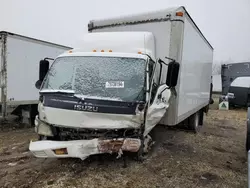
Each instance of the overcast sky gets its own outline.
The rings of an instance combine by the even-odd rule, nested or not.
[[[153,10],[161,9],[165,7],[184,5],[205,36],[213,46],[215,50],[214,57],[214,62],[230,60],[234,62],[241,61],[250,61],[250,0],[160,0],[96,0],[0,0],[1,4],[0,13],[0,30],[4,30],[32,37],[74,47],[74,46],[84,33],[87,33],[87,24],[90,19],[105,18],[122,15]]]

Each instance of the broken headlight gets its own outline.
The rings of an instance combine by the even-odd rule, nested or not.
[[[35,123],[35,132],[37,132],[37,134],[47,136],[54,136],[52,130],[51,126],[48,124],[38,119],[38,116],[36,116]]]

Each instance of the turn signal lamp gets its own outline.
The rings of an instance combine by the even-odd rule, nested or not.
[[[60,148],[62,149],[57,149],[53,150],[56,155],[64,155],[68,154],[67,149],[68,148]]]

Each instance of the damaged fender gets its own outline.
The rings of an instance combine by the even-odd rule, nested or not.
[[[148,108],[145,124],[145,128],[144,135],[145,136],[159,123],[165,114],[169,106],[169,100],[171,96],[171,92],[166,85],[163,85],[159,87],[154,100],[153,102]]]

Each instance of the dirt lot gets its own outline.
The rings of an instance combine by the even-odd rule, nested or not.
[[[35,139],[36,135],[33,133],[33,129],[23,128],[25,129],[6,130],[0,131],[0,187],[17,187],[15,188],[30,187],[38,188],[45,187],[49,188],[56,187],[126,187],[130,188],[137,187],[179,187],[183,188],[208,187],[214,188],[219,187],[247,187],[247,169],[246,154],[244,148],[245,137],[246,111],[242,110],[225,112],[212,110],[206,118],[204,127],[198,135],[183,131],[167,129],[162,127],[157,127],[159,134],[154,147],[147,160],[142,163],[137,162],[132,159],[128,159],[128,167],[123,169],[123,160],[116,160],[115,157],[105,156],[100,160],[93,156],[89,160],[83,161],[72,159],[56,160],[58,159],[39,159],[32,157],[28,151],[28,144],[30,139]]]

